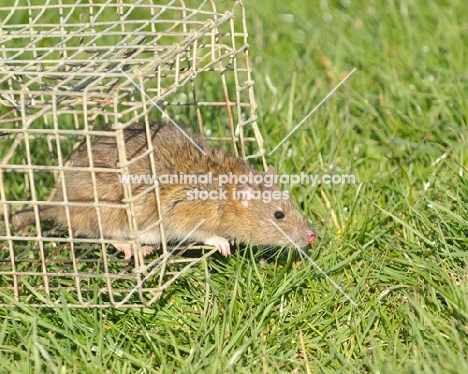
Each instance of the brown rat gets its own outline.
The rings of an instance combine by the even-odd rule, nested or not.
[[[185,181],[186,183],[160,183],[160,197],[164,231],[168,241],[180,241],[192,233],[187,241],[204,243],[215,246],[225,257],[231,253],[228,240],[267,246],[283,246],[291,244],[290,239],[301,247],[315,241],[316,237],[304,215],[300,213],[294,201],[281,191],[277,185],[263,182],[258,184],[247,181],[236,181],[235,176],[247,175],[262,177],[273,176],[274,170],[271,166],[265,174],[255,170],[247,163],[219,149],[208,147],[200,136],[188,133],[206,154],[202,153],[181,131],[171,124],[152,124],[149,128],[157,176],[186,174],[191,176],[212,175],[212,180]],[[159,227],[143,231],[158,220],[158,209],[154,192],[143,194],[134,203],[135,220],[141,233],[140,240],[142,244],[153,245],[161,243]],[[95,203],[91,171],[64,171],[67,202]],[[125,209],[102,207],[100,211],[102,226],[102,238],[116,240],[130,240],[129,220]],[[93,207],[81,206],[69,206],[70,222],[73,235],[100,239],[97,209]],[[124,191],[117,172],[95,172],[98,202],[123,205]],[[94,136],[91,145],[94,168],[116,168],[119,160],[115,137]],[[124,130],[127,159],[131,160],[148,150],[145,124],[136,123]],[[60,206],[39,206],[40,219],[52,221],[62,228],[69,227],[65,208]],[[146,156],[129,165],[129,175],[152,175],[150,157]],[[88,152],[86,144],[71,156],[71,167],[89,167]],[[28,209],[15,215],[11,221],[19,228],[35,222],[34,210]],[[147,189],[150,185],[133,183],[131,189],[133,198]],[[130,244],[115,244],[115,247],[125,253],[125,259],[131,258],[133,252]],[[52,201],[60,202],[64,201],[62,184],[60,180],[57,185],[57,191]],[[219,176],[234,176],[221,186]],[[153,247],[145,246],[142,251],[145,255],[151,253]],[[206,198],[207,193],[221,198],[196,199],[197,195]],[[272,194],[277,197],[268,201]],[[258,199],[260,195],[268,198]],[[285,233],[279,231],[275,224]]]

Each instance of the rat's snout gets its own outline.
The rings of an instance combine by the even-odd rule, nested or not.
[[[311,233],[308,237],[307,242],[310,244],[316,241],[317,237],[315,233]]]

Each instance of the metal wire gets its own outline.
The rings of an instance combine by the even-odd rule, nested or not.
[[[207,142],[225,142],[241,159],[257,158],[265,168],[263,141],[257,124],[256,109],[249,60],[244,6],[240,0],[182,0],[156,4],[148,0],[125,1],[121,0],[15,0],[13,5],[0,7],[0,307],[12,306],[19,302],[39,307],[57,307],[65,303],[74,308],[147,307],[159,299],[163,291],[216,251],[210,248],[189,246],[172,253],[164,239],[157,254],[143,258],[133,204],[140,196],[132,196],[132,189],[124,187],[123,204],[111,204],[99,200],[96,188],[95,172],[111,172],[126,174],[137,158],[127,160],[123,130],[134,122],[149,123],[162,117],[154,107],[155,102],[175,121],[188,124],[205,136]],[[53,189],[69,170],[90,172],[95,200],[85,205],[96,210],[101,237],[96,239],[74,237],[70,222],[70,208],[84,203],[51,200]],[[113,253],[108,245],[117,243],[103,235],[101,212],[106,207],[126,210],[130,229],[136,234],[127,242],[135,247],[134,260],[124,260],[119,253]],[[90,143],[96,135],[115,137],[120,162],[115,169],[104,169],[93,165]],[[38,207],[47,205],[64,206],[70,228],[64,233],[50,232],[40,219]],[[17,230],[11,225],[11,216],[23,207],[33,207],[36,221],[32,228]],[[88,148],[89,167],[77,168],[66,161],[80,145]],[[159,189],[152,185],[141,194],[154,194],[159,207]],[[153,157],[152,145],[148,138],[147,150],[137,157]],[[160,219],[154,224],[165,238]],[[184,255],[193,250],[201,251],[198,257]],[[61,183],[62,194],[66,197],[67,184]],[[153,271],[154,275],[145,280],[145,275]],[[102,131],[109,126],[116,131]],[[152,161],[152,173],[156,175]]]

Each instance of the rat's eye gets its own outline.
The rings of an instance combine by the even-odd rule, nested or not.
[[[285,217],[284,213],[280,211],[276,211],[274,214],[275,218],[278,220],[284,219]]]

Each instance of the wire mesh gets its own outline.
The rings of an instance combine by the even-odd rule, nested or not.
[[[137,196],[123,186],[123,199],[117,208],[125,210],[134,234],[128,243],[134,246],[134,259],[128,260],[110,246],[116,242],[102,234],[98,239],[74,237],[72,229],[61,233],[40,220],[37,207],[62,204],[67,212],[77,203],[51,201],[54,188],[67,171],[77,169],[68,161],[77,148],[89,146],[96,136],[113,137],[120,158],[114,169],[102,170],[94,166],[91,153],[85,170],[90,174],[92,188],[96,188],[94,176],[98,172],[128,173],[129,166],[143,157],[152,157],[152,142],[135,158],[127,159],[123,131],[136,122],[146,126],[170,118],[203,135],[206,140],[230,149],[237,157],[256,160],[265,167],[263,141],[256,122],[256,107],[249,64],[245,10],[241,1],[168,1],[164,4],[154,4],[150,1],[92,0],[27,0],[15,0],[13,5],[0,7],[0,308],[20,302],[39,307],[55,307],[66,303],[70,308],[143,307],[153,304],[163,292],[194,266],[198,266],[216,250],[209,247],[191,245],[174,250],[163,240],[159,249],[153,255],[144,257],[132,208]],[[11,221],[12,214],[26,207],[34,208],[35,223],[26,229],[15,229]],[[95,190],[95,202],[86,204],[99,212],[112,204],[100,201]],[[154,184],[145,189],[144,194],[153,194],[159,202],[159,188]],[[164,239],[163,216],[155,223]]]

